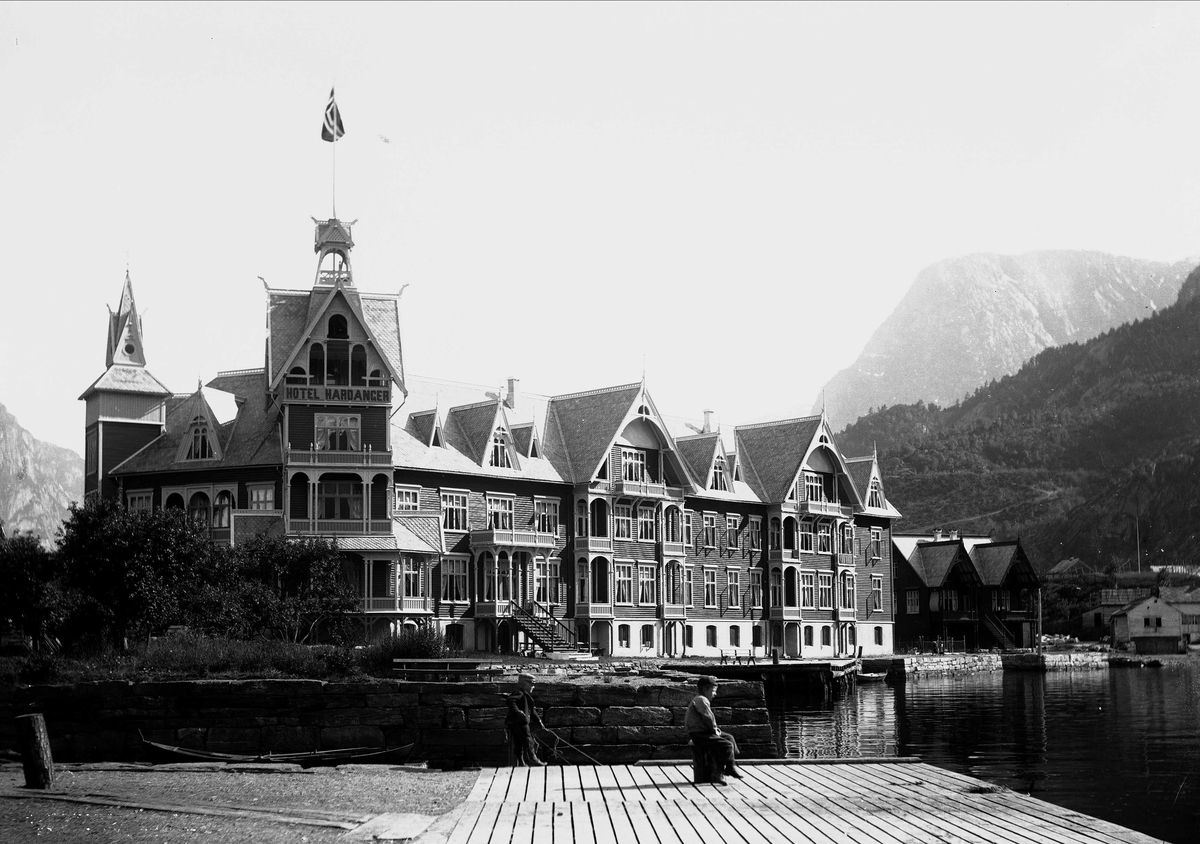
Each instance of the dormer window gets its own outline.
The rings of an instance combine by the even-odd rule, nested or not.
[[[328,322],[328,337],[332,339],[348,339],[348,325],[345,316],[338,314],[330,315]]]
[[[882,494],[879,481],[873,478],[870,483],[868,498],[868,506],[874,508],[883,508],[883,503]]]
[[[360,416],[356,414],[315,414],[315,430],[314,449],[320,451],[349,451],[356,452],[361,450]]]
[[[505,468],[512,468],[511,457],[510,459],[506,433],[501,429],[497,429],[493,435],[490,459],[490,465],[494,467]]]
[[[710,489],[722,491],[728,491],[729,488],[727,479],[725,459],[719,455],[714,462],[712,476],[712,480],[710,484]]]
[[[209,437],[209,430],[207,421],[204,417],[198,416],[193,418],[191,425],[191,435],[187,453],[185,459],[190,460],[200,460],[213,459],[218,456]]]
[[[642,451],[633,449],[622,449],[622,476],[624,480],[634,482],[645,483],[647,479],[646,453]]]

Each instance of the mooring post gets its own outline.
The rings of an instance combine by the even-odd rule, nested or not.
[[[25,777],[25,787],[36,789],[48,789],[53,786],[54,772],[50,745],[44,717],[40,712],[19,716],[15,718]]]

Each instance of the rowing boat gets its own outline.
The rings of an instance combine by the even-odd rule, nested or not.
[[[295,753],[239,754],[230,754],[169,745],[148,740],[138,731],[143,747],[155,764],[186,762],[212,762],[230,764],[275,763],[299,764],[302,768],[332,766],[346,764],[401,764],[407,761],[413,750],[414,744],[388,748],[357,747]]]

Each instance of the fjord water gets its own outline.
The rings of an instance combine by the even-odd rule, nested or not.
[[[1036,673],[1030,672],[992,672],[950,677],[918,677],[899,685],[863,684],[830,700],[811,693],[772,691],[768,699],[777,735],[788,758],[887,756],[920,756],[924,761],[1125,826],[1174,844],[1200,844],[1200,664],[1194,659],[1185,664],[1159,668],[1115,668],[1105,671]]]

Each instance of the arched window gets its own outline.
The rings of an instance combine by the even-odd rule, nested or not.
[[[507,441],[507,437],[505,433],[502,429],[497,429],[493,434],[490,462],[490,466],[505,468],[512,468]]]
[[[628,649],[630,646],[630,625],[626,624],[622,624],[618,626],[618,643],[619,647]]]
[[[197,526],[206,527],[210,524],[210,499],[205,493],[197,492],[192,495],[189,501],[188,508],[189,517]]]
[[[213,527],[218,528],[226,528],[230,527],[230,517],[233,504],[233,498],[229,491],[223,491],[217,494],[213,515]]]
[[[597,537],[608,537],[608,507],[607,502],[602,499],[596,499],[592,501],[590,508],[590,536]]]
[[[740,647],[741,643],[740,638],[740,627],[737,625],[732,625],[729,630],[729,645],[734,648]]]
[[[367,381],[366,374],[367,360],[364,346],[355,344],[351,350],[351,386],[366,386]]]
[[[210,459],[216,456],[213,450],[208,434],[207,420],[200,416],[193,418],[191,425],[191,440],[186,457],[189,460],[195,460]]]
[[[781,531],[780,520],[777,518],[771,518],[769,525],[769,549],[773,551],[781,550]]]
[[[345,316],[338,314],[330,315],[328,322],[328,337],[334,339],[348,339],[348,325]]]
[[[609,587],[610,578],[609,569],[609,561],[603,557],[596,557],[591,564],[592,581],[590,590],[594,603],[608,603],[610,594]]]
[[[710,484],[710,489],[722,491],[727,491],[729,488],[726,473],[726,465],[723,456],[717,456],[714,462],[712,476],[712,480]]]
[[[667,508],[664,513],[664,541],[669,542],[677,543],[682,541],[682,525],[679,507],[672,506]]]
[[[831,646],[831,628],[827,625],[823,625],[821,629],[821,642],[822,646]]]
[[[301,366],[293,366],[289,372],[287,378],[287,383],[292,384],[308,384],[308,379],[305,369]]]
[[[813,629],[812,625],[806,625],[804,628],[804,645],[807,647],[812,647],[814,642]]]
[[[184,501],[181,495],[177,493],[173,493],[167,497],[164,505],[164,509],[184,509]]]
[[[644,624],[641,628],[641,640],[640,645],[643,650],[654,650],[654,626],[650,624]]]
[[[797,545],[796,541],[797,533],[797,521],[789,516],[784,522],[783,539],[783,549],[791,551],[795,551]]]
[[[880,626],[874,626],[874,641],[875,645],[882,646],[883,644],[883,628]]]
[[[717,647],[717,629],[715,625],[708,625],[706,628],[706,645],[710,647]]]
[[[324,345],[314,342],[310,348],[309,357],[309,371],[311,374],[311,383],[320,385],[324,383],[325,363]]]
[[[794,568],[788,567],[785,572],[784,580],[785,586],[784,605],[793,607],[798,606],[797,595],[797,574]]]

